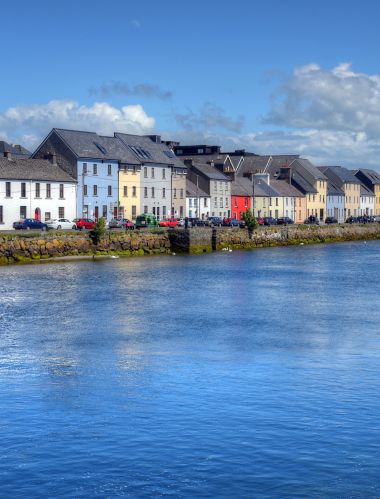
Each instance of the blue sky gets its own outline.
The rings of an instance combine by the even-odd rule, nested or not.
[[[318,163],[376,167],[380,149],[380,124],[376,121],[380,108],[380,82],[378,20],[380,16],[380,4],[372,0],[357,1],[269,0],[262,2],[245,0],[180,2],[168,0],[143,2],[86,0],[55,3],[42,0],[5,0],[2,4],[2,23],[0,41],[3,52],[0,86],[0,137],[13,142],[21,142],[32,149],[53,126],[94,130],[106,134],[118,131],[137,133],[159,132],[163,137],[187,143],[202,142],[221,144],[225,149],[244,147],[258,153],[300,153]]]

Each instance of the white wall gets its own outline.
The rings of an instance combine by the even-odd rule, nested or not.
[[[36,181],[24,180],[6,180],[0,179],[0,204],[3,208],[3,223],[0,223],[0,230],[9,230],[13,229],[13,222],[20,220],[20,206],[26,206],[26,218],[35,218],[35,210],[39,208],[41,215],[41,219],[44,223],[47,213],[53,218],[59,218],[59,207],[64,207],[64,218],[71,220],[75,218],[76,214],[76,192],[77,188],[75,183]],[[11,182],[11,196],[6,198],[6,182]],[[46,184],[50,184],[51,188],[51,198],[47,198],[46,193]],[[36,199],[36,183],[40,183],[40,197]],[[25,182],[25,197],[21,197],[21,184]],[[60,190],[60,183],[64,186],[63,198],[59,198]]]
[[[196,197],[186,197],[186,216],[193,218],[207,219],[208,216],[210,216],[210,197],[198,197],[198,202]],[[197,201],[199,206],[199,209],[197,208]]]

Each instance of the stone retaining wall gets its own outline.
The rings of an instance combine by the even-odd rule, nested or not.
[[[251,234],[246,229],[224,228],[213,229],[209,228],[175,229],[171,230],[158,229],[150,231],[116,232],[108,232],[96,246],[92,243],[87,233],[44,233],[38,234],[28,233],[0,234],[0,264],[19,263],[37,261],[52,258],[68,256],[121,255],[130,256],[178,253],[187,254],[205,253],[225,248],[238,249],[251,249],[260,247],[331,242],[357,240],[380,239],[380,224],[369,224],[366,225],[298,226],[259,228]]]

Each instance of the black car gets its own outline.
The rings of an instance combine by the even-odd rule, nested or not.
[[[294,221],[289,217],[279,217],[281,218],[277,218],[277,224],[280,225],[285,225],[294,224]]]
[[[195,227],[204,226],[206,225],[205,220],[199,219],[201,218],[193,217],[189,217],[188,219],[188,223],[189,227]]]
[[[334,217],[327,217],[325,220],[325,224],[334,224],[338,223],[337,219]]]
[[[208,217],[206,221],[206,225],[207,225],[211,227],[220,226],[222,226],[222,222],[223,222],[222,218],[214,216],[210,216],[212,217]]]
[[[353,216],[351,216],[346,219],[345,223],[349,224],[358,223],[358,218]]]
[[[312,215],[310,215],[304,222],[304,224],[313,225],[319,225],[319,220],[316,216]]]
[[[272,217],[264,217],[264,225],[268,226],[273,225],[277,225],[277,219]]]

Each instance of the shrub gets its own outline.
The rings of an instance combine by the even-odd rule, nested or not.
[[[98,245],[99,241],[103,238],[106,232],[106,221],[104,217],[101,217],[93,228],[89,231],[89,236],[91,240],[94,245]]]

